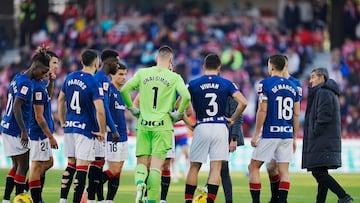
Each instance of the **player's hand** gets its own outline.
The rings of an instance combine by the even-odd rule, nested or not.
[[[105,133],[97,132],[92,131],[92,133],[99,141],[103,141],[105,137]]]
[[[55,81],[56,77],[56,74],[52,72],[49,72],[49,80],[51,81]]]
[[[293,153],[295,153],[297,148],[297,145],[296,140],[293,140]]]
[[[137,119],[138,117],[139,119],[140,111],[138,108],[135,107],[131,107],[127,109],[132,113],[133,117],[134,115]]]
[[[229,151],[232,152],[236,151],[237,145],[237,140],[231,140],[230,144],[229,145]]]
[[[232,121],[231,118],[229,118],[225,117],[225,118],[227,121],[227,123],[229,127],[233,125],[234,123],[233,119]]]
[[[254,136],[251,140],[251,146],[253,147],[257,147],[259,141],[259,137],[258,136]]]
[[[53,136],[49,137],[50,148],[51,147],[53,149],[58,149],[58,146],[57,141],[54,136]]]
[[[118,132],[114,132],[113,134],[112,132],[112,141],[113,143],[117,143],[119,139],[120,136]]]
[[[21,132],[21,143],[24,148],[28,148],[29,138],[28,140],[28,135],[26,131],[22,131],[24,132]]]
[[[182,119],[184,114],[177,111],[172,111],[174,112],[169,112],[169,114],[173,123],[174,123]]]

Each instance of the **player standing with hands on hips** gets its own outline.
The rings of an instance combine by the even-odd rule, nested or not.
[[[155,60],[157,64],[153,67],[140,69],[136,73],[133,78],[127,81],[121,89],[121,95],[127,107],[134,116],[138,117],[136,129],[137,136],[136,145],[136,149],[137,165],[135,169],[135,183],[137,188],[136,203],[143,203],[146,189],[148,187],[148,203],[154,203],[159,201],[161,181],[161,168],[166,157],[168,150],[172,148],[173,123],[182,118],[184,112],[190,101],[190,95],[180,75],[168,69],[172,66],[173,58],[173,50],[168,46],[161,46],[158,50]],[[140,110],[134,107],[130,96],[130,92],[139,88],[140,102]],[[182,99],[177,111],[171,112],[174,108],[176,99],[176,92]],[[148,174],[148,165],[151,171]],[[148,176],[147,184],[144,182]]]

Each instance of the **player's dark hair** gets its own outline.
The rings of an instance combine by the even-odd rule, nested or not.
[[[286,63],[284,55],[276,54],[269,57],[269,62],[274,66],[276,70],[281,71],[284,69]]]
[[[96,51],[95,50],[87,49],[81,54],[81,60],[84,66],[90,66],[98,56]]]
[[[158,55],[161,57],[167,57],[173,54],[173,52],[172,48],[166,45],[161,46],[158,50]]]
[[[46,48],[44,47],[39,47],[36,52],[36,54],[32,57],[31,61],[33,62],[31,63],[40,63],[45,66],[49,67],[50,57],[48,54],[48,52]]]
[[[286,62],[287,60],[288,62],[288,57],[285,55],[283,55],[283,56]]]
[[[118,52],[115,50],[110,49],[106,49],[102,51],[101,56],[101,60],[103,63],[106,59],[111,58],[118,58],[119,56]]]
[[[120,62],[118,64],[118,69],[125,70],[123,69],[127,69],[127,67],[125,66],[126,65]]]
[[[323,76],[326,82],[328,80],[329,76],[328,70],[326,68],[320,67],[318,68],[316,68],[311,71],[311,73],[315,73],[316,75],[320,77],[321,76]]]
[[[206,69],[215,70],[221,65],[221,61],[218,55],[211,53],[206,56],[204,60],[204,64]]]
[[[51,51],[47,51],[47,54],[51,57],[49,58],[54,57],[59,59],[59,57],[55,52]]]

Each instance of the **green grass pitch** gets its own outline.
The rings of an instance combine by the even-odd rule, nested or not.
[[[310,173],[290,173],[291,181],[291,186],[288,198],[288,203],[308,203],[315,202],[315,199],[317,188],[316,182]],[[45,187],[44,189],[43,196],[45,203],[54,203],[58,202],[60,194],[60,182],[62,171],[58,170],[50,170],[46,175]],[[126,171],[121,174],[120,186],[115,199],[115,203],[130,203],[134,202],[135,192],[134,180],[132,171]],[[251,202],[251,198],[248,186],[248,179],[244,172],[232,172],[234,202],[242,202],[247,203]],[[345,190],[355,198],[355,202],[360,202],[360,174],[344,174],[332,173],[333,177],[345,188]],[[180,179],[177,183],[173,182],[171,183],[168,196],[168,202],[173,203],[177,203],[184,202],[183,198],[185,185],[184,180]],[[262,181],[261,202],[268,202],[270,195],[269,183],[266,173],[261,173]],[[0,200],[2,198],[4,190],[6,175],[9,169],[0,169]],[[216,201],[217,203],[221,203],[225,202],[222,187],[220,187]],[[337,203],[337,198],[330,190],[328,193],[327,202],[332,203]],[[200,173],[199,185],[204,185],[206,180],[207,174],[205,171]],[[72,200],[73,187],[70,192],[69,200]],[[106,193],[106,186],[105,188],[105,195]]]

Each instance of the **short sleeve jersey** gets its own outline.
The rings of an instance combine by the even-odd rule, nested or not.
[[[228,80],[216,75],[203,75],[198,78],[193,80],[189,82],[188,88],[191,95],[191,99],[194,109],[196,113],[196,117],[197,123],[226,123],[225,114],[227,104],[227,100],[228,96],[232,96],[238,89],[235,84]]]
[[[125,110],[126,108],[119,91],[116,88],[113,84],[110,84],[110,94],[109,107],[111,114],[111,115],[114,120],[115,125],[118,131],[120,136],[119,138],[119,142],[122,142],[127,141],[126,118],[125,120]],[[108,141],[112,141],[112,137],[110,133],[108,133],[107,140]]]
[[[36,105],[43,105],[44,110],[43,115],[52,134],[54,131],[54,124],[51,109],[51,99],[48,94],[46,87],[46,83],[39,81],[33,80],[34,91],[33,92],[33,104]],[[47,138],[38,124],[35,118],[35,115],[33,110],[33,115],[31,119],[30,131],[29,136],[31,140],[42,140],[46,138]]]
[[[183,95],[188,94],[188,91],[180,75],[165,68],[155,66],[148,68],[144,68],[137,71],[133,78],[126,82],[122,89],[128,89],[132,90],[139,89],[140,97],[140,116],[136,128],[143,130],[155,130],[159,131],[164,130],[173,130],[173,124],[169,114],[173,109],[175,104],[176,94]]]
[[[15,137],[19,137],[21,135],[21,131],[18,125],[13,112],[13,108],[14,102],[16,97],[22,99],[24,102],[21,108],[23,120],[26,128],[28,130],[30,126],[30,122],[32,110],[32,103],[33,85],[29,77],[26,74],[18,73],[11,82],[8,92],[8,97],[5,114],[1,123],[2,128],[2,132]]]
[[[117,131],[115,130],[116,128],[112,117],[109,109],[109,105],[110,89],[110,81],[108,77],[103,70],[98,70],[94,77],[95,79],[103,90],[104,92],[104,105],[106,116],[106,121],[107,127],[108,125],[112,132],[113,132]]]
[[[294,83],[297,88],[300,99],[301,101],[302,97],[302,85],[300,81],[294,77],[292,76],[291,75],[288,79]]]
[[[94,131],[98,131],[99,129],[96,118],[96,110],[93,101],[99,99],[103,99],[104,94],[102,89],[95,80],[91,74],[80,71],[76,71],[68,75],[62,87],[62,91],[64,92],[66,99],[67,114],[66,116],[65,133],[78,133],[86,136],[90,138],[94,138],[94,135],[90,132]]]
[[[276,76],[274,76],[265,79],[259,82],[257,90],[259,95],[259,102],[268,102],[267,113],[263,127],[262,138],[292,138],[293,136],[294,104],[300,101],[300,97],[298,93],[298,90],[294,83],[289,80],[288,79]]]

